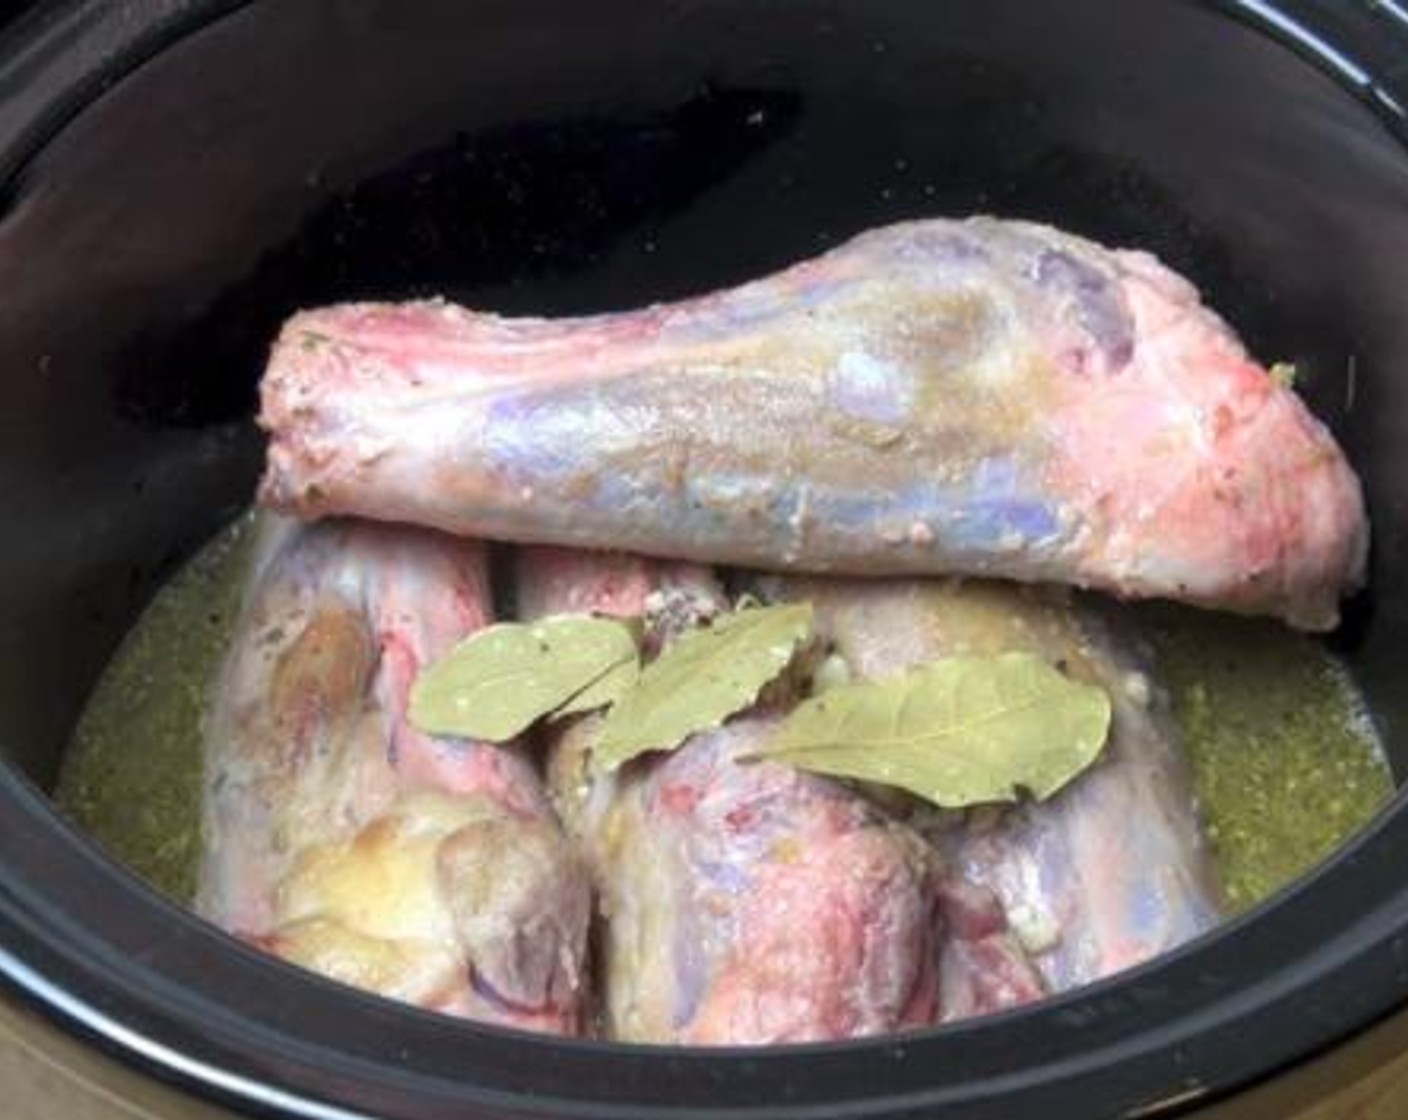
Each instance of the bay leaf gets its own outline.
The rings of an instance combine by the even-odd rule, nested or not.
[[[1040,799],[1050,797],[1097,758],[1108,737],[1112,706],[1103,689],[1069,679],[1041,658],[1028,653],[1008,653],[992,657],[964,656],[939,660],[896,677],[835,687],[798,705],[756,757],[781,761],[808,771],[898,786],[946,809],[1015,799],[1023,789]]]
[[[570,704],[592,701],[592,689],[601,684],[609,702],[613,690],[620,691],[625,680],[633,680],[639,658],[633,629],[622,621],[579,615],[547,617],[530,623],[500,623],[482,629],[458,644],[450,653],[421,672],[411,690],[409,720],[422,731],[499,742],[515,737],[535,721]],[[611,685],[602,684],[614,674],[620,674]]]
[[[643,669],[637,682],[608,712],[593,757],[596,769],[608,772],[646,751],[676,747],[692,734],[718,726],[723,720],[754,702],[762,688],[784,670],[811,631],[812,609],[808,602],[741,610],[719,616],[710,627],[691,631],[666,648],[658,658]]]
[[[639,677],[641,670],[638,657],[632,657],[619,663],[551,713],[549,718],[554,719],[607,707],[615,703],[634,686]]]

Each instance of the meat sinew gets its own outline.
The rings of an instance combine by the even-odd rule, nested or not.
[[[1185,761],[1167,705],[1134,638],[1116,632],[1102,612],[1053,591],[992,582],[799,580],[771,580],[771,591],[813,602],[818,627],[858,677],[885,677],[945,655],[1034,651],[1076,678],[1101,686],[1111,697],[1113,716],[1110,738],[1100,761],[1045,803],[1026,802],[1000,813],[984,811],[945,837],[943,847],[972,881],[996,892],[1052,991],[1066,990],[1150,959],[1211,928],[1219,920],[1219,893]]]
[[[278,525],[270,529],[207,720],[203,855],[196,909],[218,925],[284,958],[357,986],[435,1010],[532,1030],[575,1034],[582,1025],[590,886],[585,867],[564,840],[537,774],[514,749],[423,735],[406,722],[408,691],[420,667],[490,620],[484,551],[481,545],[424,530],[331,523],[307,529]]]
[[[771,763],[740,763],[738,757],[760,746],[773,729],[774,717],[760,710],[693,738],[671,754],[639,759],[614,776],[594,777],[587,762],[599,721],[588,716],[559,734],[549,765],[557,795],[593,862],[605,918],[603,949],[604,1017],[609,1034],[622,1040],[703,1044],[761,1044],[866,1036],[1011,1005],[1038,997],[1041,985],[989,893],[947,880],[935,853],[914,832],[884,817],[862,797],[838,783]],[[519,583],[525,615],[580,609],[640,615],[649,605],[666,634],[684,619],[719,609],[723,599],[698,569],[622,557],[527,548],[520,557]]]
[[[963,573],[1072,584],[1279,616],[1306,629],[1333,627],[1340,596],[1360,582],[1368,537],[1359,485],[1333,439],[1293,394],[1255,363],[1189,284],[1143,252],[1113,251],[1043,226],[982,219],[905,223],[869,233],[815,259],[730,291],[635,312],[556,321],[504,319],[437,302],[350,305],[300,313],[284,327],[264,382],[262,420],[272,437],[263,501],[307,518],[344,512],[508,540],[623,548],[676,558],[871,575]]]

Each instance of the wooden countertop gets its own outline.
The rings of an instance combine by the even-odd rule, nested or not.
[[[142,1077],[62,1035],[34,1015],[0,1004],[0,1116],[5,1120],[240,1120],[229,1113],[197,1102],[160,1083]],[[1408,1120],[1408,1014],[1407,1010],[1328,1055],[1225,1102],[1191,1113],[1188,1120]]]

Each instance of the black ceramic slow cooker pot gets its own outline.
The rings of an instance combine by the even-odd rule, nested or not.
[[[279,320],[297,306],[338,299],[439,294],[498,311],[552,313],[622,307],[732,283],[810,254],[862,228],[906,217],[984,211],[1051,221],[1102,240],[1149,247],[1195,279],[1261,355],[1296,361],[1310,402],[1342,439],[1368,487],[1375,533],[1373,583],[1335,640],[1357,673],[1398,767],[1408,766],[1408,498],[1408,11],[1392,0],[945,0],[139,0],[30,5],[0,31],[0,745],[0,1022],[65,1054],[117,1103],[134,1085],[159,1083],[181,1094],[162,1116],[213,1108],[239,1115],[447,1120],[452,1117],[1084,1118],[1178,1115],[1268,1079],[1387,1020],[1408,997],[1408,809],[1401,800],[1321,871],[1269,904],[1169,958],[1021,1012],[879,1041],[739,1052],[637,1049],[523,1036],[438,1018],[343,990],[250,952],[163,901],[97,852],[46,800],[68,732],[105,659],[164,575],[249,501],[262,449],[251,419],[262,355]]]

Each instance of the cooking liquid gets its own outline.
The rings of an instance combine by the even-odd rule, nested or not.
[[[1156,649],[1191,764],[1230,912],[1247,909],[1313,868],[1374,815],[1393,793],[1394,781],[1365,707],[1346,669],[1318,642],[1272,622],[1231,617],[1164,604],[1135,607]],[[172,898],[187,902],[194,892],[200,840],[201,716],[207,691],[235,622],[251,555],[253,516],[244,517],[220,534],[158,593],[108,666],[78,724],[56,792],[57,804],[110,854]]]
[[[255,534],[253,515],[245,515],[216,536],[156,594],[107,667],[78,722],[61,770],[55,796],[59,808],[91,835],[107,853],[171,897],[186,903],[194,896],[199,858],[202,769],[201,724],[206,696],[238,617]]]

